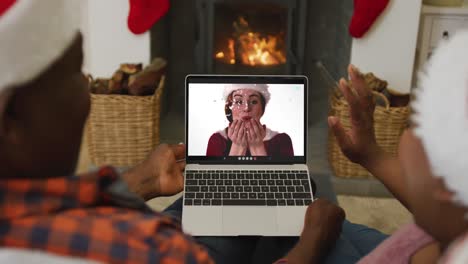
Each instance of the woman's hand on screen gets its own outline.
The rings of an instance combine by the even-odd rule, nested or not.
[[[245,125],[243,121],[239,120],[234,120],[230,125],[228,128],[228,136],[231,141],[232,141],[233,145],[242,146],[244,147],[247,146],[247,139],[245,131]]]
[[[247,122],[246,127],[246,131],[249,149],[252,156],[265,156],[267,155],[264,143],[263,141],[266,135],[266,127],[263,125],[257,120],[252,119],[248,121]]]
[[[262,145],[263,145],[263,141],[266,135],[266,128],[257,120],[252,119],[247,122],[246,123],[246,130],[248,142],[250,147],[256,147]]]

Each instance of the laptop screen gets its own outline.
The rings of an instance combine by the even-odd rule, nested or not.
[[[307,78],[303,76],[249,76],[189,75],[186,79],[186,129],[187,163],[224,164],[298,164],[306,162],[307,90]]]

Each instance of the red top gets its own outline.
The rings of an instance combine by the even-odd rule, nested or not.
[[[291,138],[285,133],[279,133],[274,136],[270,139],[264,141],[265,149],[267,153],[267,156],[276,157],[293,157],[294,153]],[[206,155],[209,156],[229,156],[229,154],[232,142],[226,138],[218,132],[212,135],[209,140],[208,143]],[[246,156],[251,156],[249,150],[247,150]]]

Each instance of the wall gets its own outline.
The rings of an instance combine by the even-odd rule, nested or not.
[[[150,58],[150,37],[149,32],[141,35],[134,35],[128,30],[127,23],[127,19],[129,8],[129,0],[83,0],[84,4],[83,10],[82,31],[84,38],[84,44],[85,60],[83,69],[85,73],[90,73],[94,76],[103,77],[110,77],[114,71],[118,68],[121,63],[130,62],[149,64]]]
[[[369,32],[360,39],[353,39],[351,58],[352,63],[365,72],[371,71],[380,77],[388,81],[390,87],[395,90],[402,92],[409,92],[412,84],[413,70],[415,55],[421,8],[421,0],[392,0],[384,12],[378,19]]]

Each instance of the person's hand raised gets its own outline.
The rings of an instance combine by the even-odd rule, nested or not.
[[[362,74],[352,64],[348,68],[348,72],[353,85],[352,89],[342,77],[339,83],[340,89],[349,106],[350,112],[351,129],[346,131],[337,117],[332,116],[328,117],[328,123],[336,138],[339,146],[346,157],[353,162],[363,165],[376,153],[380,151],[376,141],[374,127],[374,120],[373,116],[375,108],[375,100],[372,92],[367,86]]]

